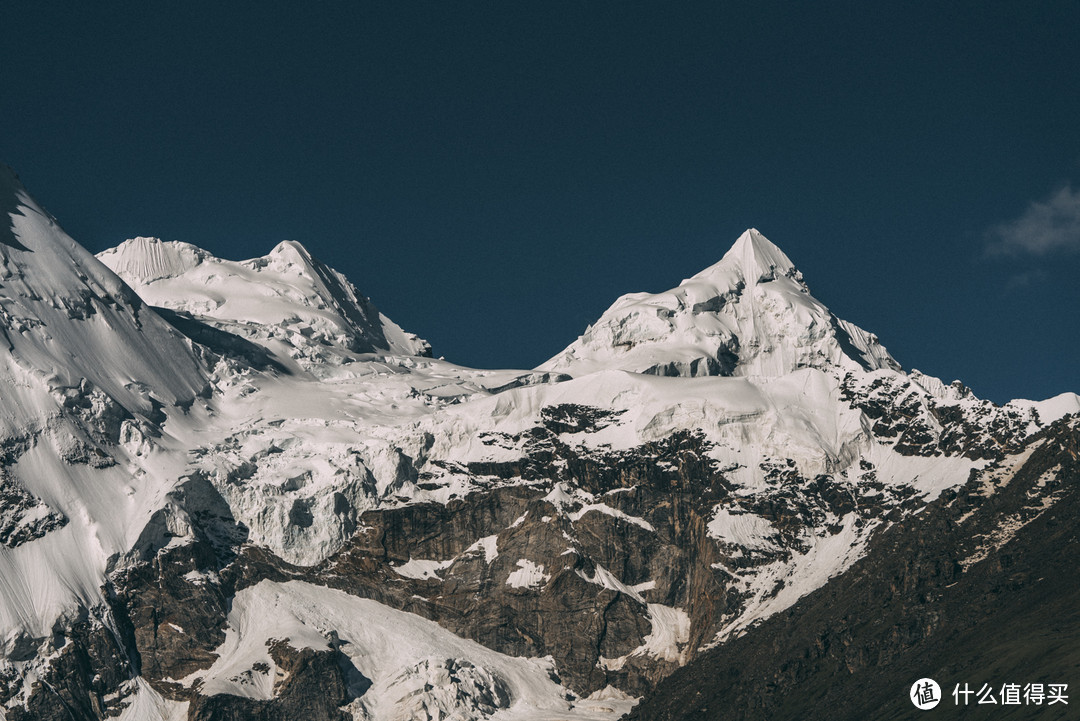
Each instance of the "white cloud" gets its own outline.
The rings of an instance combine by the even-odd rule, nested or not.
[[[1054,193],[1045,201],[1032,203],[1019,218],[993,227],[987,233],[987,253],[994,256],[1011,255],[1024,255],[1045,256],[1062,252],[1080,252],[1080,191],[1074,192],[1070,186],[1066,185]]]

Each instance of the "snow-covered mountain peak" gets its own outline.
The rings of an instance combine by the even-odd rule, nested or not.
[[[99,254],[98,258],[129,283],[150,304],[183,313],[266,346],[275,355],[291,358],[304,366],[333,366],[345,361],[347,354],[387,352],[402,355],[424,355],[430,352],[428,344],[389,321],[345,276],[318,260],[299,241],[282,241],[264,256],[243,261],[227,261],[191,244],[138,237]]]
[[[7,365],[9,378],[36,377],[26,387],[42,393],[54,393],[63,388],[96,388],[129,412],[150,414],[155,402],[185,402],[203,391],[207,380],[189,342],[147,308],[141,299],[113,272],[65,233],[53,217],[43,210],[24,189],[13,171],[6,167],[0,170],[0,307],[0,346],[8,351],[0,358],[0,367]],[[35,424],[53,410],[51,401],[26,399],[18,414],[3,416],[0,430],[10,425]],[[157,399],[152,402],[145,391],[152,388]]]
[[[540,367],[544,370],[560,370],[576,375],[609,369],[673,376],[727,375],[778,377],[806,367],[831,368],[838,370],[900,368],[874,336],[834,316],[824,305],[811,296],[802,276],[788,257],[756,229],[746,230],[720,261],[664,293],[632,293],[619,298],[575,343]]]
[[[25,632],[38,639],[79,600],[97,598],[109,557],[126,551],[160,501],[161,489],[152,473],[126,465],[156,442],[168,443],[168,427],[190,412],[198,399],[211,391],[204,353],[156,314],[114,273],[67,235],[24,189],[13,172],[0,167],[0,375],[4,380],[0,403],[0,591],[0,657]]]
[[[719,262],[695,275],[693,279],[706,280],[715,279],[726,274],[733,274],[746,283],[767,282],[781,276],[791,277],[801,280],[801,275],[787,255],[754,227],[743,232]]]
[[[345,276],[316,258],[303,244],[295,240],[283,240],[273,247],[267,255],[239,262],[239,263],[267,276],[272,275],[293,278],[296,284],[305,288],[312,286],[317,290],[321,299],[329,301],[331,305],[340,304],[342,298],[356,296],[357,299],[368,300],[358,293]],[[350,308],[355,303],[350,299],[345,305]],[[351,315],[351,311],[347,309],[342,311],[347,315]],[[219,262],[230,262],[220,259],[214,258]],[[346,284],[352,292],[345,289]]]
[[[230,262],[190,244],[136,237],[94,259],[0,169],[0,507],[0,717],[14,720],[109,716],[150,721],[180,718],[428,718],[612,719],[676,667],[795,603],[891,540],[875,540],[921,512],[952,533],[994,493],[1027,494],[1013,519],[1047,510],[1062,484],[1037,476],[1067,454],[1034,456],[1074,431],[1045,424],[1080,410],[1076,394],[998,406],[975,398],[963,384],[900,371],[875,337],[837,318],[813,297],[789,258],[755,229],[747,230],[720,261],[665,292],[626,294],[549,366],[571,374],[474,369],[419,356],[427,346],[388,320],[342,275],[291,240],[262,257]],[[996,538],[983,524],[965,539]]]
[[[298,266],[302,268],[309,268],[313,267],[316,261],[307,249],[300,242],[293,240],[284,240],[277,244],[270,252],[267,257],[272,258],[284,263]]]

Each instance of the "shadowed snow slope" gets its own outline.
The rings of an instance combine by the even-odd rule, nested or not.
[[[600,369],[618,369],[669,376],[729,375],[779,376],[800,368],[833,365],[846,369],[899,368],[876,337],[834,316],[808,292],[801,275],[784,253],[755,229],[745,231],[720,261],[665,293],[634,293],[619,298],[586,333],[561,353],[539,367],[544,370],[559,370],[578,375]]]
[[[18,647],[24,631],[35,637],[45,636],[54,619],[79,603],[94,604],[109,556],[127,550],[160,499],[159,488],[152,482],[133,484],[132,474],[121,466],[126,460],[125,441],[134,448],[144,436],[154,435],[169,416],[182,415],[198,396],[208,392],[208,377],[192,344],[165,322],[120,279],[78,244],[27,194],[11,170],[0,165],[0,316],[0,374],[3,378],[0,417],[0,654]]]

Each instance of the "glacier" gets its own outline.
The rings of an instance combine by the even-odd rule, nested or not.
[[[347,279],[294,241],[283,241],[261,258],[227,261],[187,243],[139,237],[93,256],[71,239],[5,168],[0,168],[0,194],[11,228],[0,228],[0,323],[4,392],[0,407],[0,637],[1,717],[28,713],[52,667],[74,648],[75,628],[97,629],[114,647],[115,685],[90,689],[87,708],[114,709],[125,718],[213,718],[215,703],[273,703],[289,691],[290,666],[302,657],[342,667],[343,710],[353,718],[615,718],[665,674],[799,601],[856,562],[875,533],[972,477],[1016,460],[1030,437],[1080,408],[1076,394],[996,406],[962,387],[901,367],[874,335],[838,318],[816,298],[791,260],[759,231],[747,229],[717,263],[664,292],[623,295],[568,348],[534,369],[472,369],[432,356],[430,344],[396,325]],[[570,648],[558,607],[608,610],[587,653]],[[151,576],[160,588],[207,599],[207,617],[146,606]],[[194,638],[192,622],[210,624],[207,638]],[[144,657],[142,674],[122,657]]]

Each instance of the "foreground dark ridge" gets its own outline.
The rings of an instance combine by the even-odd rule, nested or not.
[[[1000,691],[1001,683],[1068,683],[1075,695],[1080,679],[1080,538],[1075,519],[1080,516],[1080,423],[1062,421],[1043,434],[1029,460],[989,499],[982,496],[983,477],[979,476],[878,536],[869,553],[845,574],[739,638],[712,651],[670,676],[628,716],[633,721],[682,721],[692,719],[750,721],[954,718],[962,715],[951,694],[956,683],[977,689],[987,682]],[[1074,702],[1069,706],[990,706],[963,709],[963,718],[1022,719],[1075,718]],[[906,697],[911,685],[923,676],[936,679],[946,697],[934,711],[918,711]],[[1008,530],[1026,522],[1010,539]]]

